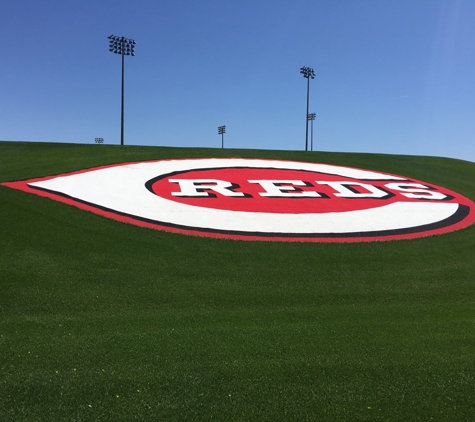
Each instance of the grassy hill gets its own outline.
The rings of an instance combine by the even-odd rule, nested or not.
[[[472,420],[474,414],[475,352],[475,226],[445,235],[402,241],[345,244],[248,242],[186,236],[126,225],[51,200],[0,186],[0,363],[0,420],[5,421],[193,421],[283,421]],[[182,157],[256,157],[329,163],[404,175],[451,189],[475,201],[475,163],[435,157],[278,151],[236,150],[0,142],[0,183],[51,175],[112,163]]]

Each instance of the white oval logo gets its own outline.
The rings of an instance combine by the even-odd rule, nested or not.
[[[166,160],[114,165],[35,180],[9,183],[5,185],[52,198],[124,222],[175,232],[208,236],[255,240],[346,242],[400,239],[439,234],[460,229],[474,223],[474,203],[465,197],[441,187],[407,178],[373,171],[323,164],[257,159],[231,158]]]

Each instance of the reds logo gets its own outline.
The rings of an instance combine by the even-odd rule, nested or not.
[[[166,160],[115,165],[81,171],[74,173],[20,182],[4,183],[8,186],[44,196],[124,222],[175,232],[207,236],[254,240],[345,242],[404,239],[444,233],[464,228],[475,222],[475,204],[467,198],[447,189],[404,177],[366,170],[322,164],[258,159],[223,158],[219,159],[198,159]]]

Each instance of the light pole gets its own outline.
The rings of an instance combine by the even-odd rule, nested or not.
[[[308,124],[309,104],[309,84],[310,78],[314,79],[315,75],[314,70],[311,68],[307,67],[303,67],[300,69],[300,73],[307,79],[307,102],[306,123],[306,136],[305,151],[308,151]]]
[[[224,133],[226,133],[226,127],[224,124],[223,126],[219,126],[218,129],[218,135],[219,133],[222,137],[222,148],[224,148]]]
[[[136,42],[134,40],[123,37],[119,37],[112,35],[108,36],[109,42],[109,51],[122,56],[122,75],[121,98],[121,145],[124,145],[124,56],[127,55],[135,56],[135,46]]]
[[[313,151],[313,121],[314,121],[316,117],[316,113],[309,113],[307,119],[311,121],[311,151]]]

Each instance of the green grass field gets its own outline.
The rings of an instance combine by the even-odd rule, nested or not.
[[[0,186],[0,421],[460,421],[475,420],[475,226],[449,234],[403,241],[346,244],[249,242],[178,235],[124,224],[51,200]],[[170,148],[92,145],[0,142],[0,182],[29,179],[112,163],[182,157],[259,157],[328,163],[400,174],[442,186],[475,200],[475,163],[442,158],[387,155],[273,151]]]

